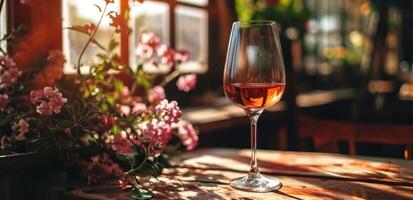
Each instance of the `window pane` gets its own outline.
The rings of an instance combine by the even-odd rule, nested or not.
[[[176,1],[190,4],[200,6],[207,6],[208,4],[208,0],[178,0]]]
[[[139,33],[143,31],[150,31],[155,33],[159,38],[160,36],[161,43],[170,44],[169,21],[169,4],[167,3],[151,1],[144,1],[144,3],[138,5],[131,8],[131,18],[129,26],[132,27],[132,32],[129,43],[130,45],[130,62],[132,65],[136,65],[136,58],[135,51],[139,37]]]
[[[65,29],[67,27],[78,25],[83,25],[91,23],[97,24],[100,18],[100,14],[94,4],[99,5],[103,10],[104,6],[104,1],[100,0],[62,0],[63,24],[63,48],[67,61],[64,71],[66,73],[73,73],[74,71],[73,65],[77,64],[77,60],[83,48],[87,41],[88,37],[87,35]],[[115,35],[114,29],[109,26],[110,22],[109,17],[105,16],[102,21],[100,28],[95,37],[97,41],[105,47],[108,46],[109,42]],[[96,54],[103,51],[97,45],[91,44],[85,52],[81,62],[85,65],[90,65],[96,57]],[[107,10],[117,12],[119,9],[119,0],[115,0],[115,4],[109,4]],[[87,67],[83,67],[82,71],[88,72]]]
[[[3,8],[2,8],[0,16],[0,38],[2,38],[6,32],[7,28],[6,19],[6,11],[7,5],[6,7],[6,2],[4,2]],[[0,44],[2,49],[5,50],[5,46],[6,46],[5,42],[3,42]]]
[[[176,23],[176,49],[185,49],[190,51],[192,56],[192,62],[185,63],[178,67],[181,71],[186,72],[194,72],[201,73],[205,72],[208,68],[208,13],[203,9],[195,8],[184,6],[177,6],[175,11]]]

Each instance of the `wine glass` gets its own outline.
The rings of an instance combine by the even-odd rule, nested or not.
[[[258,168],[256,152],[257,131],[257,120],[264,109],[270,107],[279,102],[284,92],[286,82],[284,66],[279,37],[279,27],[276,22],[263,20],[257,20],[255,21],[240,21],[233,23],[227,54],[223,80],[225,94],[230,101],[244,110],[250,119],[251,127],[251,165],[249,173],[246,177],[234,179],[230,182],[231,186],[237,189],[254,192],[267,192],[279,189],[281,186],[280,180],[261,175]]]

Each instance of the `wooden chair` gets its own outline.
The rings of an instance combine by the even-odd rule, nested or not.
[[[409,125],[377,125],[347,122],[342,122],[327,120],[322,120],[305,117],[299,117],[298,122],[298,127],[299,137],[302,139],[308,138],[312,139],[316,151],[335,153],[339,153],[338,148],[338,141],[348,141],[349,153],[353,155],[357,154],[356,144],[357,142],[381,144],[390,144],[405,145],[404,158],[407,159],[412,158],[413,130],[413,126]],[[285,136],[286,132],[283,128],[280,133],[280,148],[283,149],[285,142]]]

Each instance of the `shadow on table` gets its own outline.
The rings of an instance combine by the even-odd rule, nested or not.
[[[293,195],[308,196],[314,196],[331,199],[344,199],[350,195],[358,196],[358,197],[370,199],[406,199],[408,198],[397,193],[399,191],[409,192],[413,193],[413,187],[404,187],[396,185],[386,185],[394,191],[387,191],[382,189],[369,186],[368,184],[379,184],[377,183],[365,183],[369,181],[350,181],[352,180],[341,181],[341,184],[337,184],[337,179],[331,179],[324,177],[316,178],[318,177],[303,177],[300,175],[295,176],[292,174],[287,177],[296,180],[318,186],[320,188],[312,188],[308,187],[300,188],[294,188],[284,184],[282,189],[276,193],[296,199],[301,199]],[[273,162],[260,160],[259,163],[260,168],[275,168],[280,171],[297,172],[320,172],[308,168],[295,165],[285,165],[278,162]],[[363,174],[363,176],[369,176],[384,179],[389,178],[386,174],[376,171],[372,173]],[[346,173],[339,173],[331,171],[327,173],[340,175],[348,177],[357,178],[356,174]],[[250,163],[250,157],[241,155],[237,159],[238,162]],[[219,165],[202,163],[207,166],[215,169],[223,167]],[[234,159],[230,156],[220,155],[221,158]]]

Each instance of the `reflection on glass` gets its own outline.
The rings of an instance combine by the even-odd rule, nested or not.
[[[176,1],[190,4],[200,6],[207,6],[208,4],[208,0],[178,0]]]
[[[129,40],[130,46],[130,60],[132,65],[136,65],[136,58],[135,51],[139,37],[139,33],[142,31],[149,31],[153,32],[160,37],[161,43],[169,44],[170,40],[169,35],[169,7],[168,3],[159,2],[153,1],[144,1],[144,3],[138,5],[131,8],[131,19],[129,23],[130,27],[132,27],[132,33]]]
[[[73,67],[76,63],[80,53],[82,50],[89,36],[83,34],[65,29],[67,27],[75,25],[83,25],[92,23],[96,24],[99,20],[100,14],[94,4],[99,5],[102,9],[104,6],[104,1],[98,0],[62,0],[63,29],[63,50],[67,60],[64,70],[65,73],[74,73],[75,71]],[[109,25],[110,21],[109,17],[105,17],[102,22],[100,28],[95,37],[103,46],[107,46],[109,42],[114,36],[115,32]],[[92,44],[88,48],[85,52],[82,62],[86,66],[92,64],[96,54],[102,51],[100,48]],[[107,10],[117,12],[119,9],[119,0],[115,0],[115,3],[109,4]],[[82,71],[87,71],[87,67],[83,67]]]
[[[6,3],[8,1],[5,1],[2,9],[0,12],[1,12],[0,17],[0,38],[2,38],[6,32],[7,25],[6,22],[6,6],[7,8]],[[1,48],[4,49],[5,49],[5,44],[3,41],[0,45]]]
[[[178,67],[179,70],[186,72],[193,72],[202,73],[206,71],[208,67],[208,14],[205,10],[201,9],[184,6],[177,6],[175,11],[176,23],[176,49],[186,49],[191,52],[192,57],[191,62],[185,63]]]

